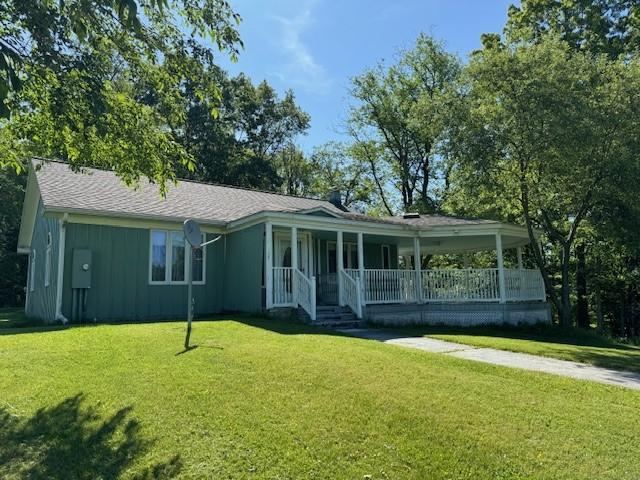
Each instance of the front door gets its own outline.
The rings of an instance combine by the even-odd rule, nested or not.
[[[275,236],[276,243],[275,254],[275,267],[291,267],[291,239],[290,234],[282,232],[283,233],[278,232]],[[300,271],[308,277],[310,276],[312,271],[310,261],[312,257],[309,251],[310,246],[310,242],[307,234],[299,233],[298,236],[298,267]]]

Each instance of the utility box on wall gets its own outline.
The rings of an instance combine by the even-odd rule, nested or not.
[[[92,264],[92,252],[88,249],[73,249],[72,265],[71,286],[74,289],[86,289],[91,288]]]

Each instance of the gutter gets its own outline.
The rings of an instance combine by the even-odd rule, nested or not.
[[[62,314],[62,297],[63,291],[64,269],[66,234],[66,224],[68,219],[68,215],[66,212],[61,220],[59,218],[59,231],[58,254],[58,262],[56,292],[56,309],[55,320],[63,323],[61,324],[68,324],[68,319]]]

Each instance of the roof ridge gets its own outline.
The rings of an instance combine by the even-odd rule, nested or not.
[[[279,196],[293,198],[311,200],[320,202],[331,203],[326,199],[322,199],[306,196],[297,195],[275,192],[256,188],[237,186],[220,183],[186,179],[182,178],[175,178],[179,182],[195,184],[227,188],[252,192],[262,193]],[[40,160],[46,162],[50,162],[70,166],[70,163],[59,159],[53,159],[37,156],[31,156],[32,160]],[[116,174],[113,170],[109,170],[104,168],[81,166],[81,168]]]

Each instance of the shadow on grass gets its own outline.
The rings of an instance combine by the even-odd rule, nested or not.
[[[63,401],[56,405],[38,410],[32,417],[23,419],[13,415],[6,409],[0,409],[0,478],[61,479],[92,479],[96,478],[116,479],[152,446],[153,442],[143,438],[137,421],[131,418],[132,407],[123,408],[107,418],[103,418],[96,407],[88,405],[83,394],[78,394]],[[174,478],[183,466],[179,454],[165,461],[146,468],[133,477],[139,479],[163,479]]]
[[[265,317],[254,316],[250,317],[236,316],[228,316],[225,320],[230,320],[250,326],[266,330],[283,335],[319,335],[342,336],[346,337],[347,335],[339,331],[320,326],[306,324],[294,319],[290,320],[276,319]]]

